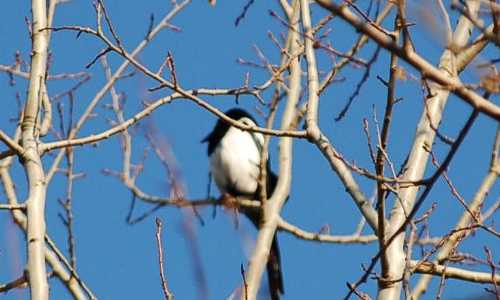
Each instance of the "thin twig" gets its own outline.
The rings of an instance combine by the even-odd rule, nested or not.
[[[157,216],[156,221],[156,236],[158,252],[158,257],[160,272],[160,276],[162,284],[163,294],[164,292],[165,299],[170,300],[171,300],[175,297],[173,295],[170,291],[168,285],[167,279],[164,274],[164,264],[163,251],[161,235],[162,227],[162,221]]]

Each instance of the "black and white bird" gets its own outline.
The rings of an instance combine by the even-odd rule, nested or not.
[[[219,118],[213,130],[202,142],[208,142],[208,152],[211,173],[221,194],[228,194],[234,197],[240,196],[252,199],[260,199],[258,179],[260,171],[260,162],[264,139],[262,134],[254,132],[244,131],[232,126]],[[277,300],[284,292],[278,241],[275,234],[267,263],[267,269],[271,299]],[[241,109],[235,108],[224,113],[229,117],[251,126],[257,126],[255,119],[248,113]],[[267,195],[271,197],[277,182],[277,175],[271,171],[269,161],[267,167]],[[244,212],[254,225],[258,228],[261,217],[259,212]]]

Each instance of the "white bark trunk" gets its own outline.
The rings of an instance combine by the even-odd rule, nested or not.
[[[39,115],[40,105],[44,90],[43,86],[45,79],[48,41],[46,31],[41,31],[47,24],[46,1],[42,0],[32,0],[32,7],[33,20],[32,27],[32,54],[29,89],[21,126],[22,130],[21,139],[24,150],[23,163],[28,181],[29,193],[26,201],[27,209],[27,224],[28,276],[31,295],[31,299],[42,300],[48,299],[48,286],[45,263],[45,222],[44,217],[46,189],[43,167],[38,150],[38,133],[37,122]]]
[[[443,111],[449,95],[449,91],[441,88],[437,85],[432,85],[430,94],[434,96],[426,100],[427,106],[422,113],[415,135],[414,141],[407,165],[407,169],[404,174],[402,180],[414,181],[422,179],[424,174],[429,156],[428,149],[432,148],[435,136],[435,131],[430,125],[429,117],[432,121],[432,123],[436,128],[441,120]],[[397,236],[386,250],[389,261],[389,279],[398,281],[396,283],[388,284],[379,284],[379,288],[377,299],[382,300],[396,300],[400,299],[402,284],[402,279],[405,267],[405,253],[403,248],[404,240],[404,232]],[[472,25],[467,18],[461,17],[452,38],[451,44],[444,52],[440,61],[439,68],[451,77],[457,76],[456,58],[456,54],[449,49],[460,49],[465,46],[470,37]],[[405,207],[403,208],[400,201],[396,201],[395,205],[391,212],[389,234],[386,236],[392,236],[404,223],[406,218],[404,211],[409,212],[413,208],[418,191],[418,187],[409,187],[401,191],[399,196]],[[466,1],[472,15],[476,14],[479,7],[479,1]]]

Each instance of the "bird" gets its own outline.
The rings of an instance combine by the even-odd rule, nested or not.
[[[221,194],[236,197],[244,197],[260,201],[260,193],[258,181],[260,170],[261,153],[263,148],[264,138],[261,133],[241,130],[220,119],[216,123],[214,129],[201,141],[208,143],[207,151],[210,165],[210,171]],[[267,270],[271,300],[278,300],[284,291],[280,252],[277,237],[275,232],[268,259]],[[230,118],[250,126],[257,126],[257,121],[245,110],[238,108],[233,108],[224,113]],[[272,171],[268,160],[266,168],[267,173],[266,190],[268,197],[272,195],[277,183],[277,175]],[[261,219],[261,211],[249,211],[243,212],[258,229]]]

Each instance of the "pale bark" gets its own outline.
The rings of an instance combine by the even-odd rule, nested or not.
[[[345,162],[338,157],[340,156],[328,139],[322,132],[318,124],[319,98],[320,88],[318,72],[314,50],[314,39],[311,19],[309,5],[309,1],[301,1],[302,21],[306,32],[304,41],[305,47],[305,54],[307,62],[308,95],[306,121],[306,129],[308,140],[314,143],[328,161],[333,171],[337,174],[359,209],[368,223],[375,232],[378,230],[377,212],[370,203],[361,190]]]
[[[40,30],[47,27],[46,0],[32,0],[32,7],[33,18],[32,27],[32,58],[30,72],[30,80],[28,94],[21,126],[22,130],[21,137],[21,143],[24,149],[23,163],[28,181],[29,193],[26,203],[27,207],[27,230],[28,276],[31,295],[31,299],[42,300],[48,299],[48,286],[45,262],[45,245],[44,241],[45,233],[45,200],[46,194],[45,176],[38,149],[38,136],[39,132],[37,122],[40,111],[40,104],[44,96],[45,89],[43,88],[45,79],[48,43],[46,31]]]
[[[405,227],[420,205],[418,200],[419,187],[430,181],[423,178],[435,138],[449,94],[454,93],[468,103],[473,110],[495,120],[500,120],[500,107],[469,85],[462,83],[458,75],[490,41],[498,26],[481,27],[483,33],[472,44],[467,44],[474,26],[478,27],[475,16],[481,1],[467,0],[467,16],[461,17],[454,33],[443,3],[437,0],[445,20],[447,45],[437,68],[412,47],[408,33],[403,31],[405,43],[401,46],[391,33],[378,25],[393,5],[399,8],[399,18],[405,14],[405,0],[390,1],[374,23],[357,8],[355,1],[340,1],[316,0],[320,5],[347,22],[362,35],[347,56],[331,70],[321,83],[319,79],[316,57],[322,41],[318,33],[328,21],[328,16],[313,27],[309,0],[280,1],[287,19],[288,38],[283,50],[280,42],[275,42],[281,50],[282,60],[279,70],[268,66],[272,77],[260,87],[233,89],[201,89],[184,90],[175,78],[171,81],[162,75],[162,71],[151,71],[135,57],[155,35],[168,24],[167,20],[192,1],[185,0],[179,4],[154,28],[132,53],[127,52],[114,32],[113,39],[108,39],[98,23],[98,30],[76,26],[52,28],[51,23],[58,0],[32,0],[33,12],[33,47],[30,73],[1,65],[0,70],[30,79],[28,95],[17,137],[12,139],[0,129],[0,138],[9,148],[1,154],[0,173],[6,192],[10,204],[0,205],[0,209],[10,209],[15,220],[27,233],[28,277],[32,299],[48,299],[48,290],[44,258],[52,268],[53,273],[63,281],[76,299],[84,299],[92,295],[45,233],[44,210],[47,185],[57,170],[67,148],[95,143],[127,130],[160,107],[179,99],[186,99],[240,129],[280,137],[279,180],[275,191],[267,201],[237,200],[240,205],[262,209],[263,220],[245,277],[242,299],[252,300],[256,297],[273,238],[277,229],[285,230],[304,240],[334,243],[367,243],[378,240],[376,235],[361,235],[362,229],[350,236],[337,236],[306,231],[283,220],[279,214],[290,192],[293,138],[306,139],[318,148],[360,210],[363,219],[378,236],[382,265],[377,298],[385,300],[399,300],[404,280],[409,278],[410,273],[424,273],[412,296],[418,298],[425,290],[431,276],[449,277],[479,283],[498,282],[498,276],[450,267],[444,263],[463,238],[472,231],[467,228],[472,221],[481,223],[480,209],[487,191],[492,187],[499,174],[499,166],[494,164],[478,192],[455,227],[468,229],[448,235],[446,240],[440,239],[437,260],[432,262],[411,260],[411,248],[418,238],[409,237],[409,251],[404,251]],[[380,49],[392,55],[391,69],[396,70],[396,56],[406,61],[418,71],[426,85],[429,98],[425,99],[425,107],[418,124],[407,164],[401,177],[386,178],[383,171],[384,161],[376,176],[346,161],[320,129],[318,117],[320,96],[325,88],[330,85],[340,67],[356,59],[355,54],[368,38],[375,41]],[[97,93],[75,126],[70,129],[67,139],[44,143],[38,139],[49,131],[52,120],[52,109],[45,82],[46,78],[47,50],[52,30],[39,30],[48,27],[56,31],[65,29],[88,33],[100,38],[110,50],[124,57],[125,61],[112,76],[110,68],[106,69],[106,83]],[[229,118],[216,107],[198,96],[252,95],[261,100],[260,92],[266,91],[273,83],[286,92],[286,104],[280,129],[272,129],[272,124],[265,127],[251,127]],[[129,64],[158,82],[159,86],[150,90],[171,89],[173,94],[157,100],[126,120],[122,111],[118,114],[119,101],[113,86]],[[77,134],[92,114],[98,103],[109,90],[112,95],[115,112],[120,124],[82,138]],[[122,180],[138,199],[152,203],[161,203],[180,207],[204,205],[214,203],[212,199],[190,202],[184,199],[167,199],[146,194],[136,184],[130,162],[131,151],[125,152]],[[25,203],[16,203],[14,191],[6,161],[18,156],[27,174],[29,194]],[[379,188],[378,212],[364,194],[354,177],[354,171],[378,182]],[[406,182],[404,187],[397,186],[393,191],[398,196],[388,220],[385,214],[383,186]],[[301,89],[301,76],[307,79],[307,98],[300,111],[306,114],[305,130],[294,130],[300,118],[297,107]],[[45,175],[40,155],[63,147],[54,160],[49,172]],[[307,73],[302,73],[300,58],[307,64]],[[431,188],[429,183],[423,196]],[[395,98],[393,90],[389,98]],[[384,150],[386,145],[379,142]]]
[[[97,92],[75,126],[70,132],[68,139],[75,139],[79,131],[90,117],[99,102],[107,93],[110,89],[129,66],[130,62],[129,60],[124,60],[123,62],[114,73],[110,79],[106,81],[105,85]],[[181,11],[186,6],[191,3],[191,0],[184,0],[177,5],[168,13],[164,17],[149,33],[145,39],[141,41],[131,53],[130,56],[133,57],[137,56],[158,34],[160,32],[168,25],[169,21]],[[51,179],[58,169],[61,162],[65,155],[66,149],[62,148],[57,155],[54,160],[51,168],[48,170],[46,179],[47,183],[50,183]]]
[[[291,182],[292,148],[292,138],[288,137],[281,137],[279,145],[280,149],[279,160],[279,173],[277,185],[271,197],[263,204],[263,217],[262,224],[259,230],[255,247],[251,257],[246,277],[246,285],[242,293],[241,300],[252,300],[256,299],[262,276],[267,261],[273,238],[279,222],[281,209],[287,198],[289,193]],[[295,114],[295,110],[300,94],[301,87],[300,80],[301,71],[299,59],[296,55],[300,50],[298,29],[299,11],[300,6],[298,0],[295,0],[292,5],[293,9],[292,17],[290,21],[291,29],[288,36],[287,42],[291,56],[295,57],[290,64],[290,76],[287,103],[282,119],[281,126],[281,130],[286,130],[291,129]]]
[[[474,220],[470,212],[476,216],[480,216],[480,210],[487,195],[495,183],[499,175],[498,167],[500,166],[500,159],[497,157],[492,157],[490,169],[488,173],[483,180],[478,190],[468,206],[468,211],[464,211],[460,219],[455,226],[455,229],[465,228]],[[459,242],[469,234],[471,230],[464,231],[460,230],[450,236],[440,249],[437,255],[437,262],[442,263],[452,252],[457,246]],[[415,300],[420,298],[425,293],[433,275],[426,274],[421,277],[417,283],[410,298]],[[495,144],[499,141],[500,135],[500,126],[497,130],[497,134],[494,148],[499,145]],[[498,149],[493,149],[493,153],[497,153]]]
[[[459,81],[455,49],[462,49],[466,44],[472,31],[473,25],[466,16],[461,17],[455,31],[452,35],[451,41],[441,58],[439,68],[435,68],[413,50],[407,41],[408,36],[404,45],[400,46],[393,41],[384,33],[377,28],[364,22],[352,13],[348,5],[341,6],[328,1],[316,0],[320,5],[341,17],[357,29],[366,34],[381,46],[392,52],[409,63],[424,75],[435,82],[430,84],[430,98],[426,100],[426,108],[423,113],[417,128],[413,145],[402,180],[409,181],[416,181],[422,179],[425,171],[429,155],[429,150],[432,146],[436,133],[433,127],[438,127],[450,91],[456,94],[469,103],[473,108],[485,113],[497,120],[500,119],[500,108],[478,95],[464,87]],[[394,237],[390,245],[385,249],[389,262],[387,278],[380,279],[379,284],[378,299],[385,300],[396,300],[400,298],[402,284],[401,280],[405,269],[405,254],[403,249],[404,237],[404,231],[395,236],[393,235],[407,222],[405,213],[409,212],[414,207],[418,189],[417,185],[400,190],[398,197],[403,201],[396,201],[390,219],[387,237]],[[480,5],[479,1],[466,1],[468,8],[471,15],[475,15]],[[399,1],[400,15],[405,13],[404,1]]]
[[[318,4],[345,20],[357,30],[367,35],[380,46],[397,55],[411,65],[421,73],[425,79],[433,81],[447,89],[450,92],[452,92],[475,109],[497,121],[500,121],[500,107],[476,93],[463,84],[458,77],[444,73],[441,68],[434,66],[410,47],[402,47],[397,44],[389,37],[387,33],[381,31],[380,28],[368,24],[356,16],[348,7],[335,4],[326,0],[315,0]],[[453,35],[453,42],[449,49],[461,49],[465,44],[458,43],[457,37],[463,36],[463,34],[467,34],[467,38],[471,35],[467,32],[459,31]],[[469,21],[467,27],[471,28],[474,25]],[[479,2],[473,1],[478,6]],[[460,19],[467,19],[465,16]]]
[[[441,121],[443,111],[449,95],[450,91],[434,84],[431,86],[430,95],[434,96],[426,100],[426,107],[422,113],[419,123],[417,127],[413,144],[406,167],[406,171],[403,175],[403,180],[419,180],[423,178],[426,168],[429,156],[429,151],[432,147],[436,133],[434,129]],[[405,266],[405,253],[403,245],[405,236],[404,231],[397,235],[392,242],[386,249],[386,254],[389,259],[388,278],[383,278],[386,280],[380,283],[377,299],[384,300],[397,300],[400,298],[402,283],[399,279],[403,277]],[[443,75],[453,78],[457,78],[456,55],[451,49],[459,49],[466,45],[471,33],[472,25],[466,17],[461,17],[456,29],[453,35],[450,47],[444,51],[439,64],[439,68]],[[402,189],[398,196],[403,201],[396,201],[391,213],[388,236],[392,236],[406,221],[407,216],[404,214],[411,211],[415,204],[415,200],[419,189],[418,187],[410,187]],[[468,5],[472,12],[477,12],[480,4],[476,1],[467,1]],[[397,282],[391,282],[391,280],[397,280]],[[404,207],[400,204],[403,203]]]
[[[52,269],[56,277],[60,279],[74,299],[80,300],[91,299],[95,299],[92,293],[81,283],[77,279],[78,277],[66,270],[55,252],[45,247],[45,259]],[[4,187],[5,193],[10,205],[14,206],[18,206],[17,198],[14,191],[14,184],[9,173],[8,169],[10,165],[10,162],[4,160],[0,165],[0,178]],[[12,215],[15,221],[25,232],[27,229],[27,217],[21,210],[13,210]],[[87,293],[89,297],[86,296]],[[6,159],[10,160],[11,158]]]
[[[453,267],[449,267],[433,262],[429,262],[421,263],[417,261],[411,261],[410,265],[412,272],[423,273],[425,277],[440,276],[446,275],[446,278],[450,278],[462,280],[470,282],[481,283],[494,283],[500,284],[500,275],[487,272],[480,272],[462,269]],[[412,295],[411,299],[419,299],[414,297],[420,295]]]

